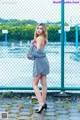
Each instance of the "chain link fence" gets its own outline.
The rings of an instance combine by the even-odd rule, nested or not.
[[[32,90],[32,79],[33,61],[28,60],[26,56],[26,54],[29,49],[31,40],[33,39],[36,26],[38,24],[42,22],[46,24],[48,32],[48,44],[45,48],[45,51],[49,61],[50,67],[50,73],[47,77],[47,79],[48,89],[52,90],[56,90],[61,89],[61,3],[58,2],[60,1],[46,0],[40,0],[42,1],[36,0],[0,0],[0,12],[1,10],[0,19],[0,89],[2,90],[7,89],[11,89],[18,90],[16,89],[23,90]],[[79,12],[80,8],[80,4],[77,3],[73,4],[65,3],[65,17],[64,21],[65,25],[64,30],[65,30],[64,35],[64,83],[64,89],[71,88],[71,89],[78,88],[80,87],[80,58],[80,43],[79,45],[80,37],[80,30],[79,26],[80,22]]]
[[[80,9],[80,1],[74,1],[73,3],[73,0],[71,4],[65,4],[65,20],[64,20],[66,24],[66,21],[68,21],[68,27],[65,28],[65,33],[64,38],[66,43],[65,44],[64,50],[65,54],[64,59],[65,57],[64,68],[65,72],[64,73],[64,80],[65,80],[64,84],[65,82],[64,86],[69,88],[72,89],[79,89],[80,85],[80,16],[78,12]]]

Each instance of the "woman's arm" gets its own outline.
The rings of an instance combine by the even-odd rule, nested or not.
[[[33,45],[36,45],[36,39],[35,39],[31,41],[32,46]]]
[[[37,49],[42,49],[43,44],[44,46],[44,41],[42,37],[38,37],[36,41],[37,41]]]
[[[33,52],[32,53],[33,56],[36,57],[42,57],[46,56],[46,55],[43,49],[44,43],[44,39],[41,37],[39,37],[36,39],[37,45],[36,44],[37,48],[34,48]]]
[[[33,51],[33,46],[30,46],[30,49],[29,49],[27,54],[27,58],[31,60],[34,60],[36,58],[32,55]]]
[[[28,59],[32,59],[33,60],[38,57],[39,59],[39,57],[43,57],[47,55],[45,53],[42,49],[42,47],[44,43],[43,39],[40,38],[42,37],[38,37],[37,40],[37,49],[36,46],[31,46],[29,54],[27,55]]]
[[[31,54],[27,53],[27,58],[31,60],[34,60],[36,58]]]

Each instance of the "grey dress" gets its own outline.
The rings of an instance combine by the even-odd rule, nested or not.
[[[47,60],[46,53],[45,54],[44,50],[38,50],[36,46],[31,46],[29,52],[29,57],[30,55],[29,59],[32,60],[34,60],[33,71],[33,77],[34,77],[40,74],[46,74],[44,75],[49,74],[50,71],[48,59]]]

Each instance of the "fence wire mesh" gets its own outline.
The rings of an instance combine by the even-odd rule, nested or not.
[[[65,33],[64,38],[66,43],[65,44],[65,54],[64,59],[65,57],[65,64],[64,62],[65,67],[64,70],[65,68],[64,80],[65,80],[64,84],[65,82],[65,87],[80,87],[80,17],[79,13],[80,9],[80,1],[76,1],[78,2],[77,4],[75,0],[74,2],[71,2],[73,3],[69,5],[65,4],[65,22],[66,24],[68,20],[68,27],[65,28]],[[75,5],[74,3],[75,1]]]
[[[47,81],[48,87],[61,87],[61,29],[61,3],[57,0],[56,1],[50,0],[0,0],[0,12],[1,10],[0,17],[0,87],[5,87],[3,86],[10,87],[32,87],[32,81],[33,61],[28,60],[26,56],[26,54],[29,49],[31,40],[32,40],[34,36],[34,32],[37,25],[37,24],[41,23],[41,22],[46,24],[48,32],[48,44],[45,48],[45,51],[49,61],[50,67],[50,73],[47,77]],[[71,0],[70,2],[72,3],[65,4],[65,10],[64,15],[65,13],[65,18],[64,22],[65,22],[64,43],[64,49],[65,47],[64,53],[65,57],[64,55],[65,60],[64,63],[65,67],[64,82],[64,87],[80,87],[80,69],[79,71],[80,63],[80,43],[79,45],[80,37],[80,27],[79,29],[80,19],[79,15],[80,7],[80,2],[76,4],[76,3],[73,4]]]

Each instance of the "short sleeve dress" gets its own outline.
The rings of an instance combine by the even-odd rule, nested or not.
[[[32,45],[30,48],[29,53],[28,53],[30,57],[27,59],[34,60],[33,69],[33,77],[36,77],[37,75],[42,74],[46,75],[50,73],[49,61],[48,60],[46,56],[46,52],[45,54],[44,50],[38,50],[37,47]]]

